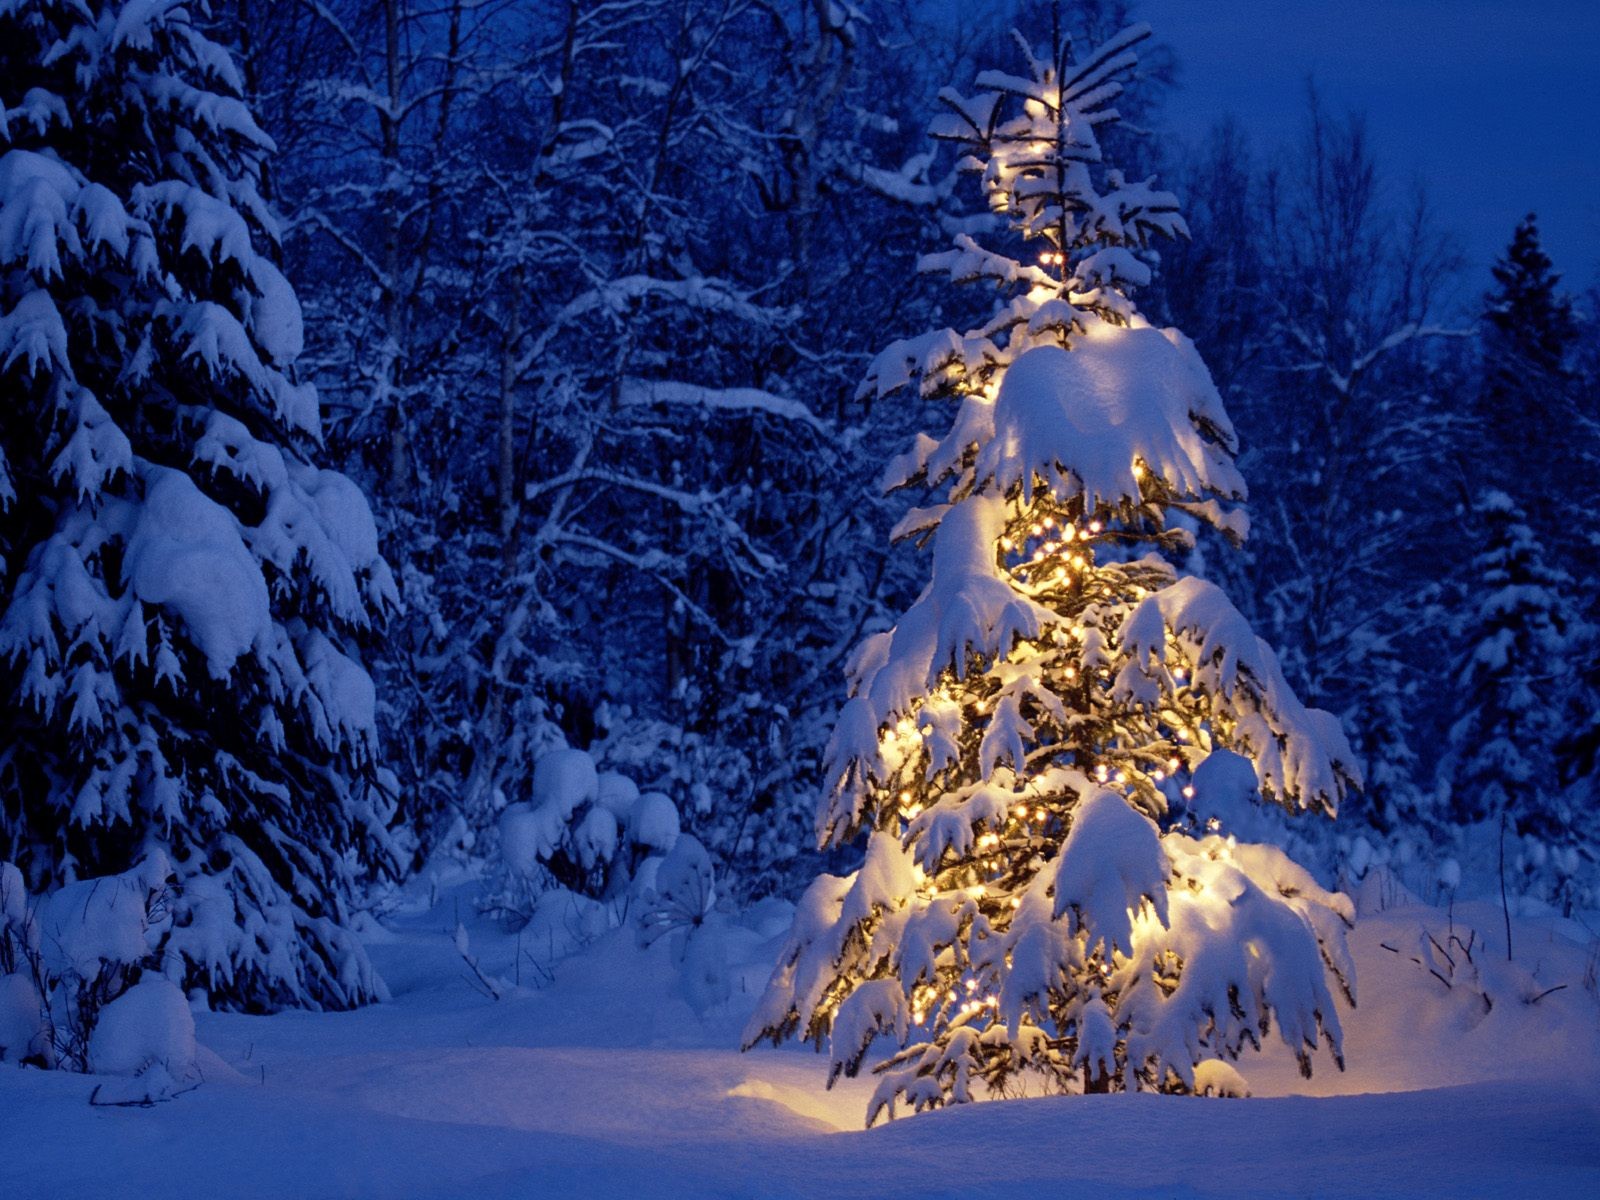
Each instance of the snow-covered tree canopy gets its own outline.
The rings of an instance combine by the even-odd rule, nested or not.
[[[1135,26],[1079,59],[1064,45],[1028,61],[1028,77],[984,72],[975,99],[949,94],[934,136],[955,142],[1003,226],[988,246],[968,232],[924,268],[999,286],[1005,299],[987,324],[899,341],[878,357],[863,389],[884,397],[909,386],[957,405],[951,428],[890,465],[884,485],[943,489],[895,530],[932,548],[930,583],[896,625],[863,641],[849,668],[850,691],[828,752],[829,787],[818,809],[818,840],[835,847],[867,833],[866,863],[854,876],[821,876],[810,890],[746,1040],[800,1035],[832,1044],[832,1076],[857,1071],[880,1033],[903,1048],[875,1068],[884,1075],[868,1119],[903,1098],[917,1108],[1026,1089],[1194,1088],[1197,1063],[1234,1057],[1276,1023],[1305,1066],[1323,1041],[1339,1059],[1341,1034],[1327,975],[1353,994],[1341,930],[1352,909],[1273,847],[1240,845],[1224,830],[1192,830],[1185,819],[1201,788],[1260,795],[1290,810],[1333,814],[1358,772],[1336,719],[1297,700],[1272,653],[1214,584],[1179,575],[1162,552],[1188,548],[1194,519],[1242,540],[1244,484],[1233,463],[1234,435],[1220,397],[1191,342],[1142,318],[1132,292],[1149,279],[1148,240],[1186,233],[1172,196],[1104,165],[1097,139],[1149,30]]]
[[[385,827],[392,801],[378,785],[374,691],[356,644],[397,598],[366,500],[350,480],[313,462],[320,435],[317,393],[293,375],[304,334],[297,297],[272,259],[279,231],[258,187],[269,142],[241,99],[242,83],[229,54],[202,33],[195,9],[172,2],[3,0],[0,4],[0,728],[0,836],[36,888],[122,870],[156,847],[170,856],[178,879],[170,950],[186,964],[187,981],[235,1004],[357,1003],[382,989],[345,924],[347,891],[356,873],[390,860]]]

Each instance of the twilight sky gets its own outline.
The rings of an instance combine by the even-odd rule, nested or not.
[[[1456,233],[1472,266],[1474,291],[1522,213],[1537,211],[1547,248],[1572,289],[1583,288],[1600,277],[1600,0],[1140,0],[1139,13],[1176,52],[1180,63],[1179,89],[1165,117],[1172,130],[1199,137],[1219,116],[1237,114],[1260,152],[1294,138],[1303,114],[1306,78],[1313,76],[1332,109],[1364,109],[1375,149],[1390,183],[1424,180],[1443,225]]]
[[[1454,234],[1471,267],[1463,287],[1470,297],[1488,285],[1488,267],[1524,213],[1537,211],[1546,248],[1574,292],[1600,282],[1600,0],[1134,0],[1135,16],[1148,22],[1179,58],[1179,86],[1164,115],[1167,127],[1187,139],[1199,139],[1223,115],[1238,116],[1259,156],[1291,143],[1301,129],[1308,77],[1315,80],[1331,112],[1365,111],[1373,147],[1390,187],[1407,190],[1415,179],[1426,185],[1442,228]],[[936,8],[970,17],[985,11],[993,0],[923,0]]]

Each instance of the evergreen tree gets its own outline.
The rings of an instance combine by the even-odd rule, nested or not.
[[[386,829],[393,802],[376,758],[375,695],[356,644],[396,599],[366,501],[350,479],[314,464],[320,422],[317,392],[293,376],[304,333],[297,297],[271,259],[279,233],[258,188],[269,143],[241,99],[236,67],[182,5],[111,0],[0,2],[0,673],[0,856],[18,862],[36,889],[123,870],[157,848],[169,855],[177,877],[167,963],[223,1003],[260,1009],[286,1003],[350,1006],[383,990],[347,924],[351,891],[362,873],[392,863]]]
[[[1540,245],[1536,217],[1531,213],[1517,226],[1507,252],[1492,268],[1497,287],[1487,296],[1483,322],[1483,377],[1478,409],[1481,465],[1488,478],[1523,505],[1541,492],[1552,471],[1566,475],[1578,466],[1569,452],[1576,443],[1574,383],[1568,360],[1578,336],[1571,301],[1557,290],[1560,277]],[[1543,533],[1558,534],[1554,524]]]
[[[1554,890],[1561,892],[1577,872],[1576,854],[1591,858],[1584,806],[1561,788],[1556,768],[1558,744],[1575,723],[1576,652],[1584,633],[1569,599],[1574,582],[1565,572],[1548,564],[1543,548],[1514,501],[1500,491],[1486,492],[1475,508],[1481,539],[1455,631],[1465,657],[1458,678],[1463,710],[1451,730],[1441,773],[1453,819],[1463,825],[1504,817],[1530,844],[1524,865],[1550,883],[1553,875],[1541,869],[1555,852]]]
[[[953,427],[890,464],[885,486],[943,488],[943,497],[909,512],[894,532],[932,548],[932,579],[897,625],[862,642],[849,667],[850,693],[828,751],[829,786],[818,808],[818,840],[835,848],[866,836],[865,863],[851,876],[821,875],[809,889],[745,1041],[801,1036],[831,1043],[830,1080],[858,1071],[881,1033],[896,1041],[867,1116],[1030,1090],[1205,1090],[1275,1022],[1307,1072],[1319,1043],[1340,1058],[1340,1025],[1326,976],[1351,981],[1342,932],[1352,910],[1274,847],[1240,844],[1223,829],[1188,830],[1185,818],[1262,796],[1289,809],[1331,813],[1355,781],[1354,757],[1333,716],[1300,705],[1271,652],[1217,587],[1176,572],[1167,556],[1188,551],[1196,521],[1242,539],[1244,485],[1233,464],[1234,432],[1203,362],[1182,334],[1149,325],[1131,297],[1150,277],[1149,242],[1187,232],[1173,197],[1103,164],[1100,139],[1148,29],[1134,26],[1079,59],[1062,39],[1023,76],[985,71],[971,99],[948,92],[934,131],[980,179],[993,222],[975,219],[926,268],[999,287],[1009,298],[982,327],[895,342],[876,361],[863,390],[880,397],[906,389],[956,402]]]

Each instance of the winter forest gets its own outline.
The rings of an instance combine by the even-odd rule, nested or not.
[[[1421,176],[1375,149],[1385,111],[1304,85],[1288,139],[1259,138],[1243,112],[1196,138],[1172,132],[1189,67],[1130,0],[0,0],[0,1197],[395,1197],[1515,1196],[1600,1190],[1600,359],[1600,258],[1558,261],[1537,211],[1505,210],[1493,261],[1472,256]]]

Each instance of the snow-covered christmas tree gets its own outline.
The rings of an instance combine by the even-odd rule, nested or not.
[[[925,267],[1000,288],[1007,299],[985,325],[897,342],[879,356],[862,391],[882,397],[908,386],[955,402],[953,427],[891,464],[884,485],[942,490],[903,519],[896,534],[933,548],[930,583],[896,625],[859,646],[829,756],[830,786],[818,809],[818,840],[835,848],[866,836],[865,864],[854,875],[820,877],[802,898],[791,937],[746,1034],[746,1045],[798,1035],[831,1046],[830,1080],[859,1071],[881,1034],[895,1043],[867,1115],[1036,1091],[1235,1090],[1239,1078],[1228,1063],[1276,1025],[1307,1071],[1320,1044],[1341,1060],[1341,1030],[1329,981],[1353,995],[1344,931],[1352,909],[1273,846],[1238,843],[1221,814],[1247,813],[1254,800],[1330,815],[1357,780],[1354,756],[1333,717],[1298,702],[1270,651],[1216,586],[1178,574],[1166,555],[1184,552],[1199,521],[1242,539],[1244,484],[1232,463],[1236,437],[1204,364],[1187,338],[1144,321],[1131,297],[1150,277],[1151,239],[1187,233],[1173,196],[1105,165],[1099,140],[1148,29],[1134,26],[1078,58],[1064,41],[1020,75],[984,72],[972,97],[943,93],[948,110],[933,127],[980,180],[990,210]]]
[[[194,7],[140,0],[3,0],[0,13],[0,857],[15,860],[36,890],[125,870],[160,849],[176,871],[165,969],[228,1005],[357,1004],[382,990],[346,921],[354,879],[393,858],[385,831],[392,802],[376,759],[375,696],[356,644],[396,599],[367,503],[351,480],[312,461],[320,437],[318,396],[292,373],[304,333],[296,296],[269,256],[278,232],[258,186],[270,142],[249,115],[231,57],[203,33]]]

